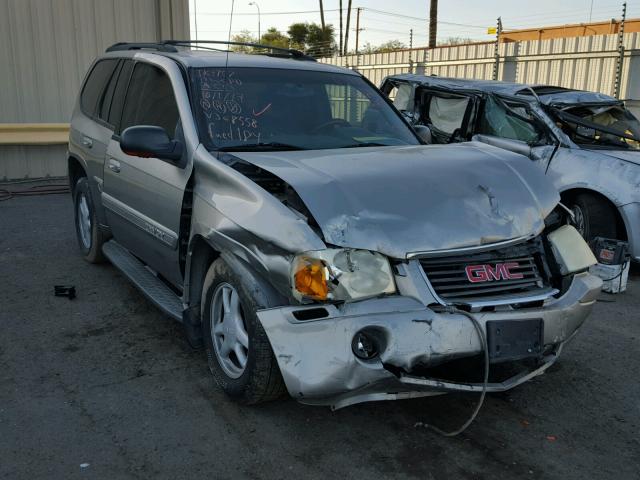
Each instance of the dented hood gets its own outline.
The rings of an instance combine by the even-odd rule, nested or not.
[[[338,246],[374,250],[396,258],[402,258],[411,253],[481,245],[538,233],[543,229],[544,219],[559,201],[559,195],[538,167],[526,157],[476,142],[452,145],[371,147],[333,150],[233,153],[238,157],[278,176],[295,189],[321,228],[326,242]]]

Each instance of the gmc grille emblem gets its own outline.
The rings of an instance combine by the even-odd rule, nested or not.
[[[466,275],[468,280],[473,283],[488,282],[493,281],[523,279],[524,277],[523,273],[511,272],[512,269],[519,267],[519,263],[515,262],[508,262],[506,263],[497,263],[493,265],[488,264],[476,265],[470,265],[465,268]]]

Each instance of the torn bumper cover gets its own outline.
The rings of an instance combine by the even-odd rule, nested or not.
[[[474,391],[483,389],[478,385],[447,382],[411,375],[414,366],[429,366],[482,353],[481,342],[470,319],[458,313],[437,312],[411,297],[395,296],[345,304],[339,308],[332,305],[322,306],[326,311],[322,318],[303,320],[309,316],[299,313],[312,309],[319,309],[317,305],[306,307],[283,307],[259,311],[258,316],[269,338],[289,393],[300,402],[339,408],[364,401],[397,399],[441,394],[450,391]],[[521,373],[503,382],[488,385],[488,391],[507,390],[541,373],[555,361],[563,343],[570,339],[588,315],[600,290],[600,280],[586,272],[575,276],[570,287],[562,297],[549,299],[541,308],[506,309],[474,314],[486,333],[488,320],[512,321],[541,319],[543,324],[545,352],[553,351],[542,359],[542,364],[537,369]],[[379,354],[373,360],[362,360],[353,353],[352,344],[355,335],[362,330],[377,332],[383,339]]]

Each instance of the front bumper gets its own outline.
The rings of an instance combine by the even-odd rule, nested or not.
[[[623,219],[626,228],[629,245],[630,253],[633,260],[640,263],[640,202],[635,202],[619,207],[619,211]]]
[[[298,320],[293,313],[317,307],[282,307],[258,311],[258,316],[270,341],[289,393],[300,402],[340,408],[355,403],[374,400],[387,400],[440,394],[450,391],[473,391],[481,389],[481,385],[451,383],[403,374],[394,374],[384,366],[392,366],[394,371],[410,372],[415,365],[435,365],[448,361],[481,353],[481,344],[471,320],[459,313],[438,313],[412,297],[396,296],[345,304],[339,308],[332,305],[325,306],[329,317],[313,320]],[[562,297],[548,299],[542,308],[505,309],[474,314],[485,332],[487,321],[541,319],[544,324],[544,343],[547,350],[553,351],[536,370],[525,372],[504,382],[489,385],[487,391],[507,390],[545,371],[556,359],[562,346],[580,327],[590,312],[601,287],[601,280],[586,272],[574,276],[571,286]],[[362,361],[353,354],[351,345],[354,335],[364,327],[375,328],[384,333],[386,346],[375,361]]]

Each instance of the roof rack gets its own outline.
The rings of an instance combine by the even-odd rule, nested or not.
[[[243,46],[252,48],[269,50],[271,52],[265,54],[271,56],[286,57],[298,60],[311,61],[316,61],[316,59],[298,50],[271,46],[255,43],[209,40],[167,40],[154,43],[119,42],[107,48],[105,52],[136,50],[148,49],[163,52],[170,52],[175,53],[178,51],[176,47],[203,44],[212,44],[232,46]]]
[[[172,45],[166,44],[163,42],[149,42],[145,43],[139,42],[119,42],[112,45],[106,49],[106,52],[122,51],[139,50],[147,49],[160,51],[165,52],[178,52],[177,48]]]

